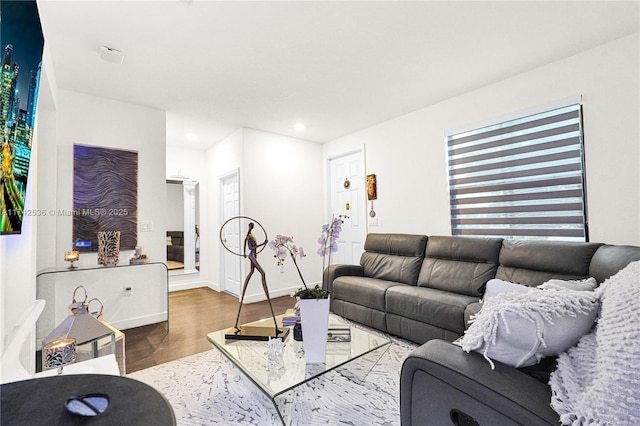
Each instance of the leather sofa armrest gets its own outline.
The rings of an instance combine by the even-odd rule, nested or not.
[[[431,340],[422,345],[406,358],[402,367],[400,388],[401,422],[403,426],[415,424],[428,425],[453,424],[483,425],[488,424],[559,424],[559,417],[552,409],[550,405],[551,392],[549,386],[511,367],[495,361],[496,369],[492,371],[488,362],[478,352],[466,353],[458,346],[444,340]]]
[[[364,268],[359,265],[336,264],[330,265],[325,269],[323,276],[323,282],[322,287],[332,293],[333,287],[333,281],[337,278],[341,276],[363,276],[364,272]],[[333,302],[331,299],[331,306]]]

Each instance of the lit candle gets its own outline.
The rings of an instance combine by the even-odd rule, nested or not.
[[[77,261],[79,258],[79,252],[77,251],[69,251],[65,253],[64,260],[67,261]]]
[[[56,340],[45,345],[45,368],[53,368],[58,367],[58,374],[61,374],[63,366],[75,361],[76,342],[76,338],[65,338]]]

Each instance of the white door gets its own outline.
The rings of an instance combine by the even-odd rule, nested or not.
[[[358,152],[333,159],[329,163],[331,207],[330,213],[334,215],[345,214],[350,217],[344,223],[338,241],[339,249],[337,253],[332,253],[331,264],[359,264],[367,232],[366,225],[366,192],[364,162],[363,152]]]
[[[221,226],[230,219],[239,215],[239,181],[238,172],[234,173],[221,178],[221,193],[222,215]],[[240,256],[223,249],[222,273],[223,291],[227,292],[239,298],[241,289],[240,284],[240,275],[241,271]],[[240,247],[239,220],[232,220],[223,228],[221,237],[228,248],[235,253],[240,253]]]

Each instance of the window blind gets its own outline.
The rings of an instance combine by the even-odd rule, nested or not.
[[[581,241],[588,241],[585,206],[583,138],[581,104],[576,104],[456,134],[447,136],[452,235],[500,236],[510,238],[542,238]]]

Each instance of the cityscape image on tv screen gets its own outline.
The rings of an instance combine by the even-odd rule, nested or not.
[[[1,149],[0,154],[0,201],[1,205],[0,218],[0,234],[13,234],[20,233],[24,216],[36,212],[25,208],[25,199],[31,154],[43,48],[44,42],[36,2],[32,1],[1,1],[0,6],[0,38],[3,50],[1,77],[0,124]]]

